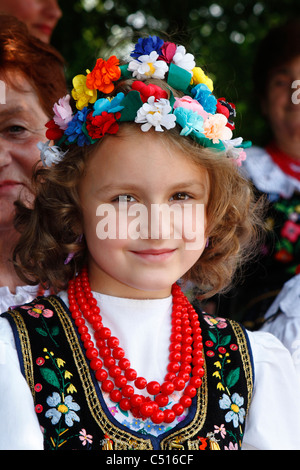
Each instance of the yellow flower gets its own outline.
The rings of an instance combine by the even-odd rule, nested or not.
[[[215,371],[212,375],[220,379],[221,379],[221,376],[219,372],[217,371]]]
[[[59,368],[64,366],[65,362],[63,359],[57,358],[56,361]]]
[[[67,380],[68,379],[72,377],[74,375],[72,373],[66,370],[64,376]]]
[[[73,85],[72,96],[76,102],[77,109],[81,110],[85,107],[90,103],[94,103],[97,99],[97,90],[93,90],[89,89],[86,85],[86,76],[81,74],[74,77],[72,81]]]
[[[220,369],[222,368],[220,361],[218,361],[214,363],[215,366]]]
[[[193,74],[192,79],[190,84],[193,85],[200,84],[198,83],[203,83],[211,90],[209,91],[213,91],[213,82],[204,72],[200,67],[195,67],[192,71]]]
[[[224,392],[225,389],[221,382],[220,381],[217,385],[217,389],[219,390],[223,390]]]
[[[72,384],[71,383],[67,389],[67,391],[68,393],[72,393],[77,392],[77,391],[76,387]]]

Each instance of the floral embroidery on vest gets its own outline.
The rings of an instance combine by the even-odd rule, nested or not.
[[[169,425],[161,426],[161,434],[153,435],[146,422],[137,424],[135,429],[123,420],[121,424],[116,421],[103,397],[89,364],[68,311],[57,296],[40,298],[3,315],[8,318],[19,337],[21,365],[33,396],[37,415],[44,434],[44,449],[86,449],[117,450],[144,449],[197,450],[240,449],[243,437],[245,420],[250,402],[253,384],[251,363],[245,334],[240,326],[231,321],[203,314],[199,315],[202,330],[205,355],[205,376],[187,416],[173,429],[169,429]]]

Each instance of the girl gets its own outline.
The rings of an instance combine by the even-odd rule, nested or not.
[[[93,71],[74,77],[72,95],[77,108],[74,113],[67,96],[54,107],[55,116],[47,125],[47,138],[56,141],[54,146],[40,144],[42,160],[48,167],[37,171],[35,178],[36,200],[32,209],[18,204],[17,227],[23,235],[15,251],[16,270],[28,282],[40,282],[57,293],[11,310],[1,317],[2,364],[0,370],[0,440],[2,448],[139,450],[160,449],[192,450],[256,448],[265,449],[299,449],[299,386],[289,354],[277,340],[268,334],[246,332],[237,323],[196,312],[176,283],[181,278],[197,283],[203,298],[225,289],[237,267],[253,250],[259,224],[259,207],[254,205],[250,187],[239,173],[236,164],[244,158],[242,139],[232,139],[234,106],[212,95],[212,83],[185,48],[152,36],[138,41],[127,64],[120,65],[115,55],[104,61],[99,58]],[[171,217],[165,226],[158,217],[167,215]]]

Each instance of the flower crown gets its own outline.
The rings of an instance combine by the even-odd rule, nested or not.
[[[246,157],[244,148],[250,146],[251,142],[243,142],[242,137],[232,139],[232,132],[234,128],[235,106],[222,98],[217,98],[212,94],[213,82],[195,62],[194,56],[186,51],[184,46],[164,41],[156,36],[140,38],[131,54],[132,60],[121,66],[116,56],[112,56],[106,61],[101,58],[97,59],[94,69],[85,75],[81,74],[74,77],[73,82],[72,96],[76,104],[76,109],[74,113],[70,104],[70,94],[63,97],[53,106],[54,118],[46,124],[46,136],[49,140],[46,144],[38,143],[42,160],[46,166],[61,161],[67,151],[61,151],[60,144],[81,146],[88,145],[97,141],[107,134],[114,134],[118,131],[119,123],[133,121],[141,125],[141,130],[146,132],[153,127],[158,132],[171,129],[178,124],[181,128],[180,135],[189,136],[202,146],[224,152],[227,157],[233,159],[239,166]],[[131,89],[127,94],[120,92],[112,97],[116,82],[129,78],[134,78]],[[146,85],[144,81],[150,78],[164,79],[170,88],[168,93],[155,84]],[[185,95],[181,98],[174,98],[171,88],[182,91]],[[49,147],[50,140],[54,140],[57,145]]]

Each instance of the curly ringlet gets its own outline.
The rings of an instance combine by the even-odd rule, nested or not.
[[[37,167],[33,177],[33,186],[36,197],[33,208],[29,208],[20,201],[16,202],[15,227],[21,234],[13,256],[16,271],[23,281],[30,284],[40,283],[47,288],[51,287],[55,292],[66,288],[68,282],[87,262],[87,249],[84,236],[80,244],[77,239],[82,232],[83,219],[78,192],[80,179],[84,173],[89,156],[98,148],[107,136],[95,143],[84,147],[73,145],[66,147],[68,151],[63,161],[49,168]],[[206,209],[207,221],[207,229],[206,234],[209,238],[209,245],[195,264],[182,278],[194,282],[200,289],[202,298],[208,298],[229,288],[235,273],[243,264],[257,253],[258,242],[262,233],[262,215],[264,206],[261,201],[256,201],[251,184],[241,175],[234,162],[218,152],[202,147],[189,137],[180,136],[180,128],[176,127],[162,133],[151,130],[159,139],[168,139],[168,143],[183,152],[201,168],[206,170],[209,176],[210,192]],[[117,138],[125,132],[134,130],[142,132],[136,123],[121,123],[119,131],[108,138]],[[132,79],[120,81],[113,94],[122,91],[126,94],[131,89]],[[152,79],[144,83],[155,83],[168,92],[170,88],[164,81]],[[69,253],[74,253],[74,257],[68,265],[63,263]],[[174,96],[183,96],[182,92],[172,89]]]

